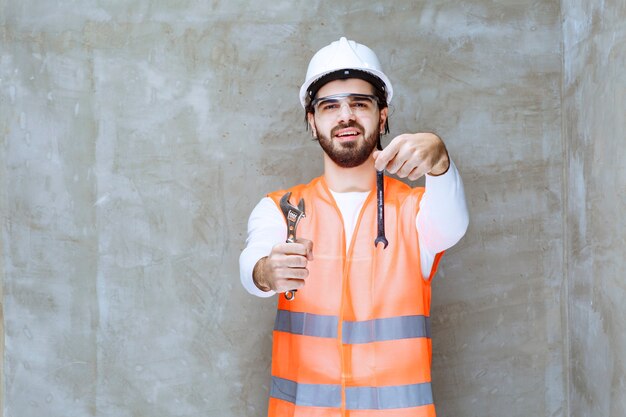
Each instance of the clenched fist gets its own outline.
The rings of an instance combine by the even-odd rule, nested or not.
[[[281,243],[274,246],[269,256],[260,259],[256,264],[253,271],[253,279],[256,286],[263,291],[267,291],[272,290],[276,292],[284,292],[298,289],[304,286],[309,273],[307,266],[308,262],[313,260],[313,242],[309,240],[298,238],[295,243]]]
[[[407,177],[411,180],[416,180],[427,173],[434,176],[441,175],[447,171],[449,167],[449,157],[444,143],[438,136],[432,133],[416,133],[414,134],[405,134],[395,137],[386,148],[381,151],[375,151],[373,154],[376,170],[380,171],[384,170],[401,178]]]

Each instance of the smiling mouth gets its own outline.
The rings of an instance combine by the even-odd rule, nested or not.
[[[355,141],[360,136],[364,136],[364,128],[358,123],[354,121],[352,122],[343,124],[343,123],[336,125],[331,131],[331,137],[332,137],[339,142],[348,142]]]
[[[349,140],[354,139],[360,135],[360,132],[356,130],[352,129],[351,130],[345,131],[340,131],[339,133],[335,134],[335,137],[341,140]]]

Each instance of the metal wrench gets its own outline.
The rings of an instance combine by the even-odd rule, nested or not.
[[[296,230],[300,220],[305,217],[305,208],[304,201],[301,197],[297,207],[293,206],[289,201],[292,192],[287,192],[280,200],[280,206],[286,220],[288,229],[286,243],[296,243]],[[290,301],[295,297],[296,289],[284,293],[285,298]]]
[[[375,240],[375,247],[380,243],[384,244],[383,250],[388,246],[388,242],[385,235],[384,224],[384,171],[377,171],[377,206],[378,234]]]

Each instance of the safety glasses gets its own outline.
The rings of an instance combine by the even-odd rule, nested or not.
[[[323,117],[337,115],[346,110],[349,114],[360,115],[369,115],[378,109],[378,102],[376,96],[367,94],[343,93],[317,98],[311,101],[311,105],[315,113]]]

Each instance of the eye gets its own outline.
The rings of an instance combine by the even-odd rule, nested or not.
[[[334,102],[326,102],[328,103],[324,103],[320,104],[320,109],[324,111],[334,110],[339,108],[339,107],[338,103]]]
[[[357,100],[359,101],[355,101],[351,104],[352,108],[362,110],[367,110],[371,107],[371,103],[369,101],[365,100]]]

